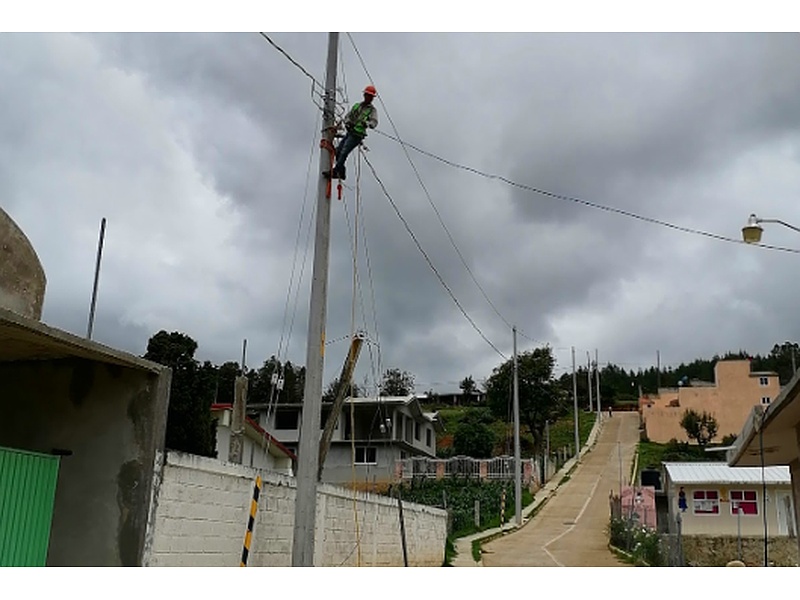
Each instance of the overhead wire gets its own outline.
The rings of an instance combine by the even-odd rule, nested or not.
[[[385,185],[378,175],[370,160],[365,155],[364,160],[370,169],[371,173],[398,216],[420,252],[439,281],[464,316],[473,328],[490,347],[505,360],[507,358],[485,335],[470,316],[447,284],[420,243],[407,221],[400,211]]]
[[[512,328],[512,324],[499,311],[475,276],[445,223],[428,190],[416,166],[407,150],[403,141],[400,137],[399,132],[390,114],[386,105],[379,95],[377,100],[380,102],[390,124],[395,133],[396,139],[400,144],[409,163],[424,193],[447,237],[463,265],[473,281],[489,305],[498,317],[505,323],[507,327]],[[347,36],[366,74],[370,81],[374,81],[359,51],[351,34],[348,31]]]
[[[500,181],[510,186],[555,199],[567,201],[615,214],[661,226],[686,233],[693,234],[725,242],[755,246],[766,249],[800,254],[800,249],[791,248],[760,243],[748,243],[743,240],[709,232],[694,228],[674,224],[663,220],[645,216],[622,209],[575,197],[556,193],[517,182],[501,175],[486,172],[476,168],[457,163],[425,150],[380,130],[375,132],[404,146],[410,147],[417,152],[457,169],[463,170],[490,179]]]
[[[288,60],[312,81],[317,86],[325,90],[325,86],[321,83],[312,75],[298,62],[291,56],[280,46],[272,40],[270,36],[263,32],[259,32],[259,34]]]

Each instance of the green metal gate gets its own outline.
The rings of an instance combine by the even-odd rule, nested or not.
[[[0,567],[11,566],[44,566],[46,562],[59,465],[59,457],[5,448],[0,447]]]

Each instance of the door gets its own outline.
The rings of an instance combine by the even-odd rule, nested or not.
[[[775,494],[776,498],[778,525],[778,534],[783,535],[796,536],[797,532],[792,502],[791,494],[786,492],[778,492]]]
[[[0,447],[0,567],[11,566],[44,566],[47,558],[59,462],[58,457]]]

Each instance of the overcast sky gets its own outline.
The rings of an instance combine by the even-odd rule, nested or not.
[[[560,372],[571,367],[570,346],[581,364],[598,348],[600,360],[635,369],[653,364],[658,350],[665,365],[741,348],[766,354],[775,342],[800,339],[800,255],[721,241],[531,191],[447,165],[379,134],[386,133],[444,159],[530,187],[737,240],[750,212],[800,225],[800,35],[602,34],[353,34],[370,79],[346,34],[341,34],[338,79],[341,106],[352,104],[368,82],[378,87],[379,130],[368,135],[366,155],[406,223],[449,290],[442,285],[364,161],[356,207],[357,153],[351,155],[343,201],[332,200],[326,383],[342,369],[353,310],[353,244],[357,238],[356,326],[366,329],[374,352],[363,351],[356,380],[373,382],[377,370],[397,367],[415,374],[418,390],[453,391],[467,374],[481,382],[512,350],[511,323],[519,327],[519,351],[546,343],[555,348]],[[243,338],[248,340],[248,366],[257,366],[272,354],[304,364],[314,237],[311,222],[318,180],[320,115],[308,77],[257,33],[239,34],[5,34],[0,37],[0,204],[30,237],[48,276],[43,322],[82,336],[86,330],[100,220],[108,218],[94,333],[95,340],[141,356],[151,335],[162,329],[187,333],[199,343],[198,358],[219,363],[240,358]],[[316,80],[324,81],[328,34],[267,34]],[[800,233],[765,223],[764,243],[800,249]]]

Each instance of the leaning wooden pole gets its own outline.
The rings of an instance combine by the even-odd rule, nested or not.
[[[332,409],[326,421],[319,446],[319,459],[317,479],[321,480],[325,462],[328,451],[329,451],[334,429],[338,421],[348,391],[363,342],[363,334],[357,334],[352,338],[349,351],[340,376],[336,395]]]

